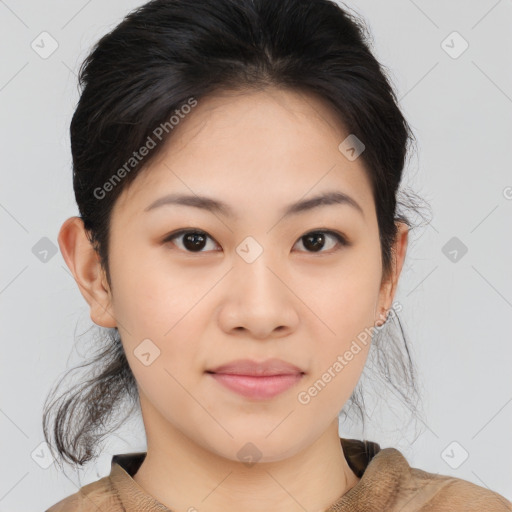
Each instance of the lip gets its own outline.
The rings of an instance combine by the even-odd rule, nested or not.
[[[282,393],[298,383],[302,379],[303,375],[298,373],[285,375],[257,376],[238,375],[217,373],[210,373],[212,378],[230,390],[247,398],[259,400],[265,400],[270,399]]]
[[[305,373],[298,367],[294,365],[278,359],[271,359],[261,362],[245,359],[233,361],[206,372],[217,382],[232,391],[245,397],[260,400],[264,400],[272,398],[282,393],[297,384],[303,377]]]
[[[254,376],[267,376],[304,374],[304,372],[298,367],[280,359],[273,358],[260,362],[247,359],[243,359],[235,360],[223,365],[217,367],[208,371],[209,373]]]

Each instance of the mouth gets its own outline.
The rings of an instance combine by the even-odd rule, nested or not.
[[[246,360],[238,360],[219,366],[212,370],[207,370],[206,374],[225,388],[244,397],[257,400],[268,400],[288,390],[299,383],[306,373],[297,366],[279,359],[272,359],[261,362]]]
[[[268,400],[288,390],[299,383],[305,373],[300,373],[281,375],[271,375],[261,376],[220,373],[207,372],[215,381],[231,391],[250,399],[261,400]]]
[[[261,362],[248,359],[238,359],[206,371],[209,373],[216,373],[253,376],[267,376],[290,375],[294,375],[300,373],[305,373],[302,369],[295,365],[281,359],[272,358]]]

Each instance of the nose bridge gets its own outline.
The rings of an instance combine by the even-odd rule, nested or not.
[[[241,284],[246,293],[255,294],[261,298],[261,294],[265,295],[265,301],[269,300],[277,289],[282,284],[275,274],[274,267],[279,266],[274,255],[271,247],[265,247],[252,236],[248,236],[236,247],[237,257],[235,260],[234,277],[237,284]]]

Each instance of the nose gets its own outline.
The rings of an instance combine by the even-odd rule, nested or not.
[[[259,339],[265,339],[271,336],[284,336],[296,329],[299,319],[297,308],[300,302],[290,286],[290,276],[275,260],[271,261],[270,251],[264,251],[257,259],[249,263],[242,258],[235,259],[233,267],[225,284],[226,297],[219,315],[219,320],[223,329],[227,332],[240,331],[246,333],[248,337]]]

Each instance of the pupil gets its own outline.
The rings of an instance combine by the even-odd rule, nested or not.
[[[189,233],[185,235],[185,239],[184,244],[187,249],[194,250],[200,250],[203,248],[204,244],[205,238],[202,234],[198,233]],[[199,240],[199,244],[197,244],[198,239]],[[191,242],[190,244],[187,242]]]
[[[324,236],[320,233],[314,233],[316,234],[311,234],[306,236],[305,238],[306,242],[305,241],[304,245],[306,248],[311,249],[315,251],[321,249],[323,245],[324,241]],[[314,240],[320,240],[320,243],[316,243],[311,241]]]

